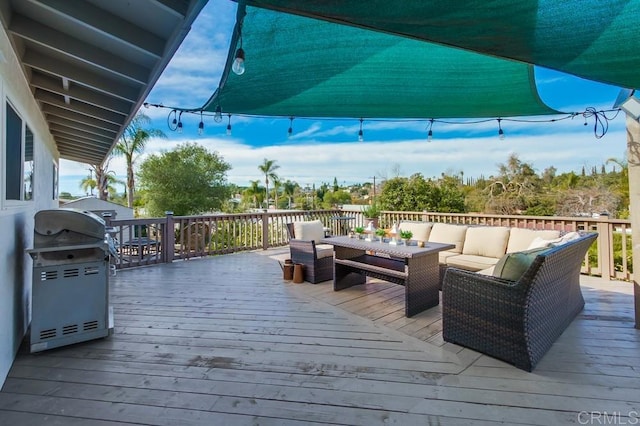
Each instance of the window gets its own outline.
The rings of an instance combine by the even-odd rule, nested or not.
[[[23,195],[23,200],[33,200],[34,169],[33,153],[34,149],[34,135],[28,126],[25,126],[25,149],[23,171],[23,184],[24,188]]]
[[[6,122],[5,177],[5,196],[6,200],[33,200],[34,173],[34,136],[29,127],[24,125],[22,119],[8,101],[6,104]]]
[[[53,166],[53,178],[52,180],[53,184],[52,191],[52,195],[54,200],[58,199],[58,187],[59,189],[58,182],[58,167],[56,163],[54,163]]]

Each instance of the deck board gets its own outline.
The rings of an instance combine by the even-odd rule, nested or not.
[[[116,319],[113,336],[30,355],[24,344],[0,393],[0,424],[106,425],[119,424],[170,425],[254,424],[269,425],[333,424],[356,425],[394,424],[403,425],[426,424],[577,424],[580,411],[620,412],[619,421],[632,422],[640,404],[640,332],[633,327],[633,290],[631,284],[582,277],[586,307],[530,374],[480,353],[442,341],[441,307],[429,309],[411,318],[404,317],[404,290],[400,286],[376,280],[335,293],[331,282],[295,284],[284,281],[276,260],[287,248],[191,260],[119,272],[111,281],[111,301]]]

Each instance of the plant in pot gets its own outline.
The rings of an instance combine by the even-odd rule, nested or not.
[[[365,220],[373,222],[373,226],[376,228],[380,227],[378,222],[381,211],[377,204],[375,202],[370,205],[366,206],[362,208],[362,213],[365,219]]]
[[[400,235],[402,239],[405,243],[407,245],[409,245],[410,239],[411,239],[413,235],[412,231],[407,230],[405,231],[401,230],[400,233]]]
[[[364,227],[359,226],[354,228],[354,232],[356,233],[358,239],[361,239],[365,229]]]
[[[384,238],[386,234],[386,230],[382,228],[377,228],[379,229],[376,229],[375,233],[379,238],[380,242],[384,242]]]

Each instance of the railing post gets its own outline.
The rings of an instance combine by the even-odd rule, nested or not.
[[[173,212],[171,211],[165,211],[166,219],[164,237],[162,243],[162,249],[165,263],[171,263],[174,258],[174,253],[175,231]]]
[[[267,250],[269,246],[269,237],[268,233],[269,229],[269,215],[267,211],[266,211],[262,213],[262,246],[263,250]]]
[[[612,276],[612,266],[613,262],[612,255],[612,238],[611,231],[612,227],[609,222],[608,217],[604,218],[600,218],[597,224],[598,240],[597,238],[598,254],[598,261],[602,278],[609,280]]]

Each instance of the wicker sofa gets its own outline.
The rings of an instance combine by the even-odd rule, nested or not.
[[[509,280],[451,267],[447,268],[443,278],[442,301],[443,337],[445,341],[461,345],[505,361],[530,372],[574,318],[583,308],[584,302],[579,283],[581,265],[588,249],[598,236],[594,233],[588,233],[561,245],[540,249],[533,257],[532,261],[520,278]]]

